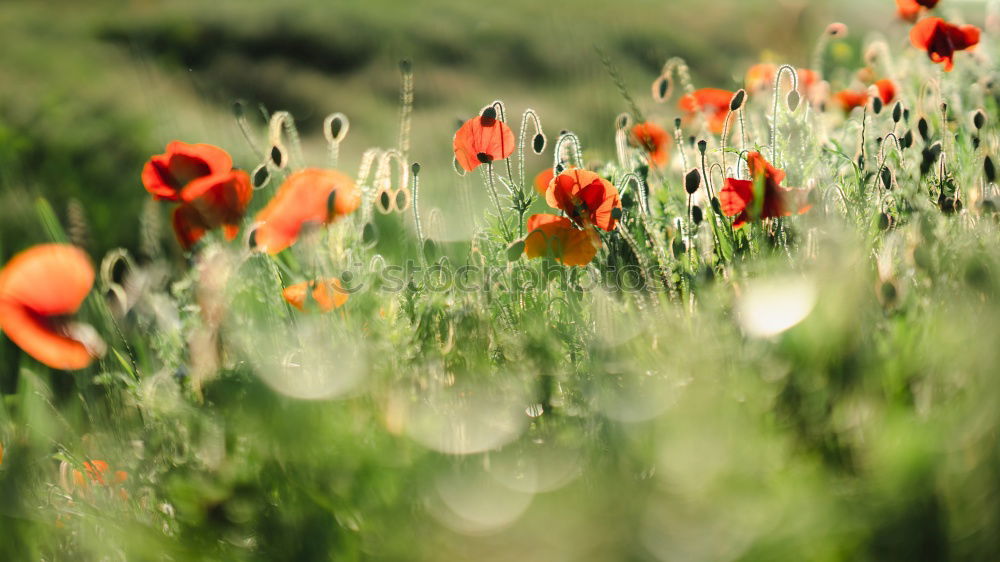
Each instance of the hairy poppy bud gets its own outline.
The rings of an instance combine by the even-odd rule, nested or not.
[[[943,114],[947,114],[948,108],[949,107],[947,103],[948,102],[942,102],[940,106],[940,108]]]
[[[694,205],[691,210],[691,216],[693,221],[695,225],[700,225],[703,219],[703,212],[700,206]]]
[[[686,250],[686,245],[684,241],[678,236],[672,242],[672,252],[675,258],[679,258],[685,254]]]
[[[232,109],[234,116],[238,119],[242,119],[245,113],[244,104],[241,100],[237,100],[232,104]]]
[[[699,189],[701,181],[701,175],[699,169],[692,169],[685,175],[685,188],[688,194],[694,194]]]
[[[404,74],[410,74],[412,71],[412,61],[408,59],[403,59],[399,61],[399,67],[400,71]]]
[[[546,138],[542,133],[538,133],[533,137],[532,147],[535,154],[541,154],[545,148],[546,142]]]
[[[901,102],[896,102],[893,108],[892,117],[894,123],[898,123],[902,117],[902,107]]]
[[[730,111],[734,112],[740,109],[745,101],[746,95],[745,90],[741,89],[735,93],[730,102]]]
[[[667,101],[667,95],[670,90],[670,80],[668,76],[660,76],[653,84],[653,88],[652,88],[654,100],[660,103]]]
[[[980,146],[981,142],[980,136],[976,135],[972,137],[972,143],[974,150],[978,150]]]
[[[558,176],[560,174],[565,170],[565,166],[561,163],[554,167],[554,175]]]
[[[723,214],[721,207],[721,201],[716,197],[712,197],[711,202],[712,209],[718,214],[721,215]]]
[[[982,129],[985,124],[986,120],[986,116],[982,109],[978,109],[973,116],[973,123],[976,129]]]
[[[941,151],[941,143],[936,143],[922,150],[922,157],[920,167],[921,176],[924,176],[928,174],[933,166],[936,162]]]
[[[786,101],[789,111],[794,112],[797,108],[801,99],[797,90],[791,90],[788,94]]]
[[[862,154],[859,154],[856,160],[856,163],[859,170],[864,170],[865,168],[865,163],[864,158]]]
[[[880,114],[883,107],[883,103],[881,98],[877,96],[873,98],[872,104],[873,110],[875,114]]]
[[[996,183],[996,169],[993,161],[990,156],[986,156],[984,160],[984,174],[986,179],[988,183]]]
[[[343,136],[346,135],[346,125],[347,127],[346,119],[341,115],[333,115],[329,120],[329,139],[335,141],[339,141],[343,140]]]
[[[698,147],[699,152],[703,155],[704,155],[707,149],[707,141],[703,140],[698,141],[697,145]]]
[[[929,133],[928,124],[925,118],[921,117],[918,122],[918,131],[922,139],[926,142],[929,138]]]
[[[884,166],[881,171],[881,180],[883,184],[887,190],[891,190],[893,178],[891,170],[888,166]]]
[[[416,162],[414,162],[411,166],[411,171],[414,176],[418,176],[420,172],[421,168],[420,164]]]
[[[675,118],[674,122],[675,126],[677,129],[681,128],[682,122],[681,118]]]
[[[883,212],[879,214],[878,222],[878,226],[880,230],[887,230],[891,227],[893,222],[890,216],[887,213]]]
[[[913,144],[913,137],[912,130],[908,130],[903,137],[901,144],[904,149],[910,148]]]

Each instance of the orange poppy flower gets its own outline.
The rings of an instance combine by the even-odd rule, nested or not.
[[[248,174],[240,170],[233,170],[228,172],[200,178],[191,182],[181,192],[182,204],[175,209],[173,215],[173,226],[178,240],[184,249],[190,249],[209,230],[222,226],[228,240],[234,239],[238,234],[240,222],[252,197],[253,191]]]
[[[896,0],[897,10],[898,16],[902,19],[909,21],[915,21],[920,13],[925,10],[933,9],[940,0]]]
[[[745,78],[745,89],[751,93],[758,93],[766,90],[773,84],[777,67],[774,63],[760,63],[751,66],[747,71]]]
[[[708,121],[708,127],[711,132],[718,134],[723,132],[726,119],[729,112],[730,103],[735,92],[721,89],[705,88],[683,96],[678,103],[678,107],[687,114],[689,119],[701,114],[705,115]]]
[[[883,103],[887,105],[892,103],[896,98],[896,87],[893,81],[889,79],[880,79],[874,83],[879,93],[879,96]]]
[[[0,271],[0,328],[20,348],[40,362],[55,369],[76,370],[88,366],[97,353],[93,346],[74,338],[63,319],[76,312],[90,291],[94,281],[94,271],[86,254],[78,248],[67,244],[46,244],[33,247],[18,254]]]
[[[609,232],[615,228],[617,221],[613,215],[613,210],[622,207],[618,191],[613,184],[591,171],[576,169],[569,169],[556,176],[550,183],[546,193],[546,201],[551,207],[559,209],[566,213],[573,222],[585,228],[592,224]]]
[[[864,106],[868,103],[869,95],[866,91],[843,90],[834,94],[834,98],[837,104],[843,109],[845,113],[849,113],[855,108]]]
[[[631,130],[630,139],[630,143],[643,149],[647,153],[650,166],[656,168],[665,166],[669,160],[669,149],[671,142],[670,136],[665,130],[650,122],[645,122],[635,125]]]
[[[181,191],[193,181],[202,178],[231,171],[233,163],[229,154],[220,148],[207,144],[190,144],[179,141],[173,141],[167,145],[165,153],[153,156],[145,165],[142,174],[142,180],[145,187],[157,200],[181,201]]]
[[[592,261],[601,245],[600,239],[594,231],[577,229],[568,218],[549,214],[535,214],[528,218],[527,227],[529,233],[525,240],[525,254],[530,258],[549,256],[566,266],[585,266]]]
[[[338,278],[329,278],[323,280],[302,282],[286,287],[283,291],[283,296],[286,301],[297,309],[305,311],[307,296],[310,290],[312,299],[322,311],[326,312],[342,306],[347,302],[349,295],[342,287]]]
[[[465,171],[471,171],[482,164],[507,158],[513,153],[515,142],[513,131],[503,122],[496,118],[495,111],[491,108],[487,108],[482,115],[473,118],[465,122],[456,133],[453,140],[454,156]]]
[[[801,214],[809,210],[811,206],[795,199],[800,199],[804,191],[781,186],[780,182],[786,177],[784,171],[776,168],[765,160],[759,152],[750,152],[746,158],[752,180],[742,180],[728,177],[719,193],[719,199],[723,213],[729,216],[736,216],[734,226],[738,228],[747,223],[751,218],[751,210],[755,203],[755,183],[761,187],[763,199],[760,204],[760,218],[771,218],[792,215],[791,208],[796,208],[796,213]]]
[[[545,196],[549,184],[554,176],[554,168],[548,167],[539,172],[535,177],[533,181],[534,188],[541,196]]]
[[[952,71],[954,64],[953,58],[955,52],[970,49],[978,44],[980,37],[980,30],[972,25],[953,25],[937,17],[921,19],[911,30],[910,35],[911,42],[916,48],[926,51],[930,60],[936,63],[944,63],[946,71]]]
[[[256,221],[262,223],[255,233],[257,245],[270,254],[276,254],[290,246],[296,241],[303,226],[307,223],[328,224],[354,211],[360,204],[360,191],[351,178],[336,170],[308,168],[294,173],[285,180],[274,197],[256,217]]]

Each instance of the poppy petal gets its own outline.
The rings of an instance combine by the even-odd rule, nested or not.
[[[282,293],[285,300],[294,307],[302,311],[306,311],[306,300],[311,288],[311,296],[320,310],[326,312],[342,306],[348,301],[349,295],[341,286],[339,279],[329,278],[324,280],[298,283],[285,288]]]
[[[256,221],[262,223],[255,233],[257,245],[270,254],[275,254],[292,245],[297,239],[304,223],[329,223],[352,212],[360,205],[360,191],[352,179],[339,171],[309,168],[293,173],[287,178],[271,201],[257,214]],[[331,195],[334,191],[332,214],[329,209]]]
[[[743,180],[732,178],[726,178],[723,186],[718,195],[721,208],[723,213],[727,216],[733,216],[744,212],[753,199],[753,182],[749,180]]]

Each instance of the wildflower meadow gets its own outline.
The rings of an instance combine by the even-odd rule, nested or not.
[[[7,40],[0,101],[0,298],[0,560],[444,560],[511,561],[1000,560],[1000,222],[997,171],[1000,142],[1000,2],[947,0],[844,2],[845,18],[811,22],[808,1],[752,3],[746,25],[796,9],[801,44],[760,32],[747,47],[729,25],[694,47],[642,48],[643,2],[630,2],[624,52],[657,53],[651,70],[637,71],[595,31],[564,49],[582,68],[572,88],[558,90],[537,76],[569,74],[520,42],[486,74],[515,65],[529,86],[509,100],[500,85],[445,119],[442,95],[420,89],[424,61],[403,49],[368,83],[350,72],[369,61],[360,35],[331,50],[279,22],[323,22],[323,8],[283,9],[271,43],[220,23],[199,27],[152,3],[135,2],[121,21],[94,14],[47,16],[24,3],[0,8],[0,21],[21,22],[24,38]],[[101,39],[78,49],[106,61],[136,61],[136,81],[172,101],[142,109],[176,128],[125,126],[114,104],[78,100],[136,98],[110,70],[67,64],[71,98],[88,107],[79,127],[49,128],[77,107],[60,103],[57,71],[40,80],[34,47],[75,30]],[[463,89],[462,59],[499,49],[507,35],[484,6],[454,52],[447,31],[426,24],[427,51],[454,65],[428,70],[447,91]],[[169,48],[202,93],[251,58],[262,63],[233,82],[268,99],[227,90],[212,101],[224,110],[198,117],[173,101],[192,95],[151,69]],[[322,72],[287,70],[308,63],[334,77],[328,113],[306,96]],[[586,2],[553,12],[555,20],[599,18],[603,7]],[[541,8],[518,4],[510,26],[544,25]],[[678,13],[739,6],[726,0],[665,7]],[[250,6],[219,2],[219,21],[234,24]],[[213,44],[253,54],[207,63]],[[659,20],[657,32],[683,34],[683,26]]]

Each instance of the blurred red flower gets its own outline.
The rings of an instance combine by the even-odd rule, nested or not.
[[[738,228],[754,218],[772,218],[793,215],[792,208],[796,214],[802,214],[812,207],[803,201],[804,191],[781,186],[781,182],[785,177],[785,172],[774,167],[758,152],[750,152],[747,157],[747,162],[750,172],[751,180],[727,178],[722,189],[719,193],[719,199],[723,213],[728,216],[736,216],[734,226]],[[759,216],[755,215],[755,208],[759,206]],[[757,201],[757,194],[762,195],[762,200]]]
[[[939,0],[896,0],[898,16],[902,19],[909,21],[916,21],[917,17],[922,11],[932,9],[938,4]]]
[[[262,223],[255,232],[256,245],[268,253],[276,254],[292,245],[297,239],[303,226],[308,223],[328,224],[354,211],[360,205],[360,191],[351,178],[336,170],[308,168],[296,172],[288,176],[275,195],[257,215],[256,221]]]
[[[892,103],[896,98],[896,85],[891,79],[880,79],[874,84],[879,93],[879,96],[883,103],[887,105]]]
[[[911,30],[910,35],[911,42],[916,48],[926,51],[930,60],[936,63],[944,63],[946,71],[952,71],[954,64],[953,58],[955,52],[970,49],[977,45],[980,39],[980,30],[972,25],[953,25],[936,16],[920,20]]]
[[[687,114],[688,119],[694,118],[699,114],[704,114],[707,119],[709,131],[721,135],[729,111],[730,103],[735,92],[721,89],[705,88],[683,96],[678,103],[678,107]]]
[[[530,258],[549,256],[566,266],[585,266],[592,261],[601,245],[600,237],[591,229],[579,230],[568,218],[549,214],[535,214],[528,219],[527,226],[529,233],[525,240],[525,254]]]
[[[657,168],[665,166],[669,160],[669,150],[671,143],[671,138],[665,130],[650,122],[645,122],[633,126],[630,133],[630,143],[643,149],[647,154],[649,164],[651,168]]]
[[[545,196],[549,185],[554,177],[554,169],[551,167],[547,167],[539,172],[535,177],[533,181],[534,188],[541,196]]]
[[[560,209],[575,223],[585,228],[593,225],[608,231],[613,230],[617,223],[613,210],[622,208],[617,188],[608,181],[591,171],[576,169],[569,169],[556,176],[549,185],[546,194],[546,201],[551,207]]]
[[[321,311],[327,312],[344,305],[350,296],[344,291],[338,278],[329,278],[320,280],[303,282],[286,287],[283,291],[283,298],[290,304],[296,308],[303,311],[307,310],[306,303],[308,294]]]
[[[843,90],[834,94],[834,99],[837,105],[843,109],[845,113],[849,113],[855,108],[864,106],[868,103],[869,95],[866,91],[848,90]]]
[[[512,129],[494,116],[496,111],[488,107],[482,115],[473,118],[465,122],[456,133],[453,140],[454,156],[465,171],[471,171],[482,164],[507,158],[513,153],[515,141]]]

